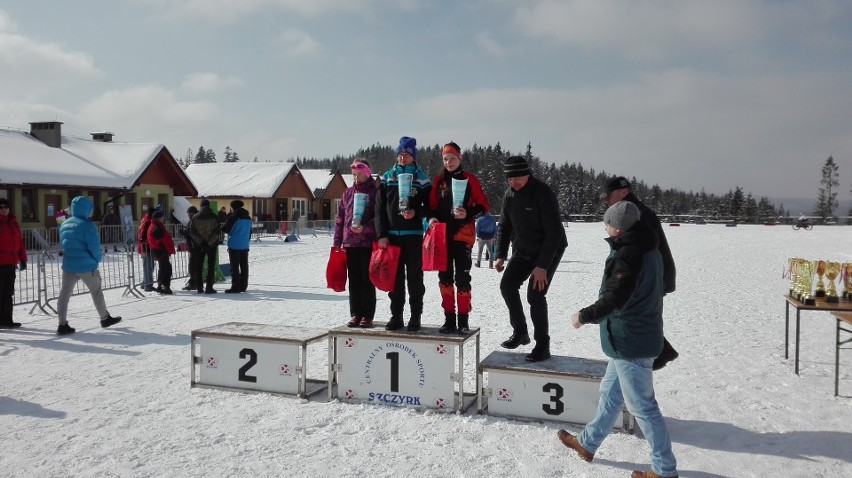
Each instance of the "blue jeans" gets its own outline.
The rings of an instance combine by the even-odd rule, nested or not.
[[[610,358],[600,386],[600,398],[595,418],[587,425],[578,437],[579,444],[588,451],[594,453],[614,427],[619,414],[625,403],[629,411],[635,418],[651,448],[651,470],[662,477],[677,476],[676,464],[667,427],[658,406],[654,393],[652,369],[653,358],[647,358],[628,360]]]
[[[149,290],[153,288],[153,279],[154,259],[150,252],[141,256],[142,260],[143,276],[142,285],[144,290]]]

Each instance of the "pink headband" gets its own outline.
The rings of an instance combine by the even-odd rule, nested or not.
[[[365,164],[360,162],[355,161],[351,166],[352,169],[356,169],[358,170],[367,176],[371,176],[371,168]]]

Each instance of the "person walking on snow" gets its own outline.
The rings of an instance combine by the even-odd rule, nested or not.
[[[89,291],[103,328],[109,327],[121,321],[121,317],[113,317],[108,312],[102,290],[102,282],[98,267],[101,257],[101,244],[97,227],[89,217],[93,210],[93,203],[85,196],[77,196],[72,201],[70,208],[71,217],[64,221],[59,231],[59,237],[64,253],[62,257],[62,279],[57,304],[58,322],[57,335],[66,335],[74,333],[75,329],[70,326],[67,320],[67,312],[68,304],[77,281],[83,281]]]

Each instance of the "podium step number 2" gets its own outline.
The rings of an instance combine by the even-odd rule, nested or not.
[[[327,331],[259,324],[232,322],[208,328],[192,331],[192,371],[191,386],[259,391],[304,397],[316,392],[319,383],[324,387],[327,383],[318,381],[308,382],[306,364],[307,344],[325,339]]]

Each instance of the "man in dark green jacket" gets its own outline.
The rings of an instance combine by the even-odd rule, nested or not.
[[[571,316],[572,326],[579,328],[586,324],[599,324],[600,339],[603,351],[610,358],[601,383],[597,414],[576,437],[564,430],[558,432],[559,439],[586,461],[591,462],[596,451],[614,427],[624,405],[635,418],[651,448],[651,470],[633,472],[632,478],[677,477],[677,471],[669,434],[654,393],[652,363],[663,348],[662,298],[663,294],[663,265],[654,231],[641,222],[639,207],[628,201],[619,201],[606,210],[604,220],[611,251],[606,261],[598,301]]]

